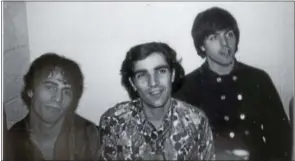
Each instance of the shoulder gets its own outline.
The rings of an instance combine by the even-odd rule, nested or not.
[[[176,92],[180,93],[188,91],[202,82],[199,82],[204,79],[200,79],[203,77],[203,73],[201,68],[202,67],[198,68],[187,74],[183,79],[180,87],[178,91]]]
[[[92,122],[76,114],[75,116],[74,114],[75,125],[75,129],[74,127],[75,133],[75,140],[76,148],[75,148],[77,155],[78,158],[82,158],[86,159],[87,158],[92,160],[93,159],[97,159],[98,155],[96,150],[100,148],[100,138],[98,126],[97,126]]]
[[[99,128],[95,125],[96,124],[92,122],[77,114],[75,114],[74,117],[75,122],[75,126],[79,128],[84,128],[88,130],[95,131],[99,130],[97,129]]]
[[[179,113],[179,114],[187,117],[195,123],[193,124],[199,124],[205,121],[206,123],[208,120],[208,119],[206,115],[203,110],[190,104],[180,100],[173,98],[173,99],[176,104],[175,108],[176,108],[177,113]]]
[[[13,125],[12,126],[8,131],[8,135],[17,134],[21,134],[25,132],[26,132],[26,122],[25,118],[19,121]]]
[[[264,79],[268,79],[270,78],[267,72],[262,69],[252,66],[249,65],[241,62],[238,62],[240,71],[243,73],[247,73],[249,75],[255,76],[254,78]]]
[[[187,81],[195,79],[202,76],[203,71],[203,67],[202,66],[194,70],[187,74],[184,78],[184,80],[188,80]]]
[[[15,148],[21,147],[25,142],[27,139],[29,134],[28,133],[26,127],[26,121],[27,120],[23,119],[13,125],[7,132],[5,135],[6,135],[6,137],[4,141],[5,145],[7,145],[7,148],[12,152],[10,153],[14,153],[16,149]]]
[[[125,121],[129,119],[132,114],[135,110],[136,107],[135,107],[134,103],[136,103],[136,101],[125,101],[127,102],[123,102],[119,103],[112,107],[107,110],[101,117],[100,122],[100,126],[103,127],[107,126],[108,125],[113,125],[117,123],[120,123],[120,120],[125,120]]]

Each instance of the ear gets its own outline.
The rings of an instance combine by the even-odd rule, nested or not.
[[[130,84],[131,84],[132,87],[135,92],[137,90],[136,87],[133,82],[130,76],[129,79],[128,79]]]
[[[204,52],[205,51],[205,47],[203,46],[201,46],[201,50]]]
[[[173,83],[175,79],[175,69],[172,70],[171,82]]]
[[[27,94],[31,99],[33,97],[33,93],[32,90],[29,90],[28,89]]]

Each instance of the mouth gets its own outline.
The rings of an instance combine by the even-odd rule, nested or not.
[[[48,110],[53,111],[60,111],[61,109],[61,108],[57,106],[47,105],[45,106]]]
[[[161,96],[164,90],[162,89],[158,89],[156,90],[150,90],[148,93],[149,95],[153,97],[157,97]]]
[[[229,57],[233,54],[231,54],[231,49],[229,48],[222,48],[220,52],[220,56],[221,55],[225,57]]]

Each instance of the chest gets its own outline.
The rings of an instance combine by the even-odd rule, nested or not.
[[[229,75],[229,76],[205,78],[205,77],[195,85],[193,90],[196,97],[194,104],[201,108],[205,112],[209,119],[213,132],[217,135],[227,138],[240,145],[245,144],[249,144],[262,143],[261,138],[263,131],[263,125],[261,121],[265,115],[264,114],[262,109],[263,107],[261,101],[262,96],[261,91],[262,85],[254,78],[247,75],[242,76],[238,75]]]
[[[43,157],[46,160],[53,160],[54,158],[54,152],[55,142],[53,141],[39,142],[33,139],[31,139],[32,142],[35,146],[37,153],[39,150],[39,152]]]
[[[139,129],[134,126],[134,129],[129,131],[129,134],[127,131],[123,131],[119,142],[121,143],[123,158],[126,159],[138,160],[142,159],[147,160],[157,160],[161,159],[170,160],[177,160],[182,158],[184,159],[188,157],[193,146],[196,144],[197,140],[198,131],[196,129],[193,125],[188,125],[186,128],[181,122],[175,122],[173,126],[169,129],[163,130],[165,131],[159,130],[150,130]]]
[[[257,80],[248,76],[239,75],[235,75],[221,76],[211,77],[201,76],[197,78],[198,80],[192,88],[190,94],[196,97],[192,98],[188,101],[192,104],[203,109],[210,118],[219,118],[219,116],[226,120],[227,116],[232,118],[234,120],[246,120],[244,115],[248,116],[247,119],[252,119],[258,116],[260,105],[261,97],[261,93],[260,93],[262,86]]]

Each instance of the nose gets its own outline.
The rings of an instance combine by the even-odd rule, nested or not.
[[[220,39],[220,44],[223,46],[227,46],[228,45],[228,41],[227,37],[223,36],[220,36],[219,41]]]
[[[153,87],[157,85],[158,85],[158,80],[157,76],[153,74],[154,75],[150,75],[149,80],[149,86]]]
[[[62,91],[61,90],[57,90],[53,98],[56,102],[61,102],[62,100],[63,95],[62,97]]]

